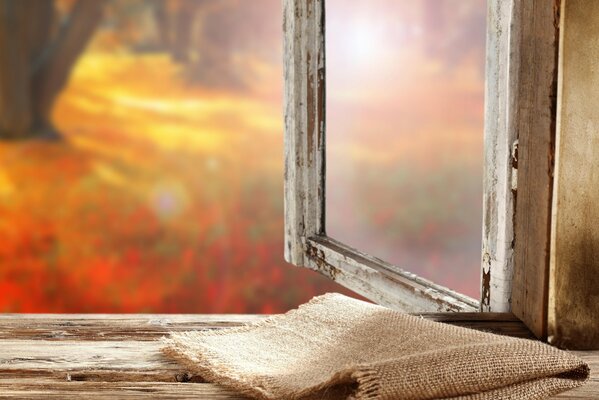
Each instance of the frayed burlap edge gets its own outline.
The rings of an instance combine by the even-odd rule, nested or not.
[[[237,370],[226,365],[220,358],[219,354],[209,349],[205,349],[204,353],[197,353],[191,354],[181,347],[181,342],[192,337],[196,339],[206,337],[222,336],[231,334],[248,332],[259,328],[276,324],[279,320],[295,314],[306,307],[324,302],[327,298],[336,296],[335,292],[322,295],[315,297],[308,302],[283,314],[274,315],[266,318],[264,320],[236,327],[210,330],[171,333],[170,338],[162,337],[161,342],[165,345],[161,350],[163,354],[177,361],[194,373],[198,374],[205,380],[216,383],[229,388],[239,393],[263,400],[275,400],[275,397],[271,397],[267,391],[255,382],[251,382],[244,376],[240,375]],[[322,390],[332,385],[344,382],[344,377],[350,376],[348,373],[336,374],[320,385],[308,388],[294,396],[294,399],[299,399],[314,391]],[[267,376],[263,380],[273,382]]]
[[[185,348],[184,342],[192,339],[196,341],[204,337],[213,337],[248,332],[267,326],[276,325],[279,320],[288,318],[306,307],[324,302],[327,298],[338,295],[329,293],[315,298],[284,314],[274,315],[260,321],[240,326],[221,329],[171,333],[170,338],[162,337],[161,342],[165,345],[161,350],[164,355],[176,361],[207,381],[216,383],[241,394],[263,400],[277,400],[267,389],[253,379],[239,373],[236,369],[229,366],[221,359],[219,353],[205,348],[202,353],[197,352],[191,353]],[[367,365],[356,365],[344,369],[331,376],[325,381],[318,385],[312,386],[293,394],[290,400],[299,400],[311,394],[317,393],[335,385],[356,383],[357,387],[351,398],[357,400],[374,400],[381,397],[381,384],[377,369]],[[589,379],[590,367],[583,362],[577,369],[565,371],[561,374],[549,378],[561,378],[570,381],[573,385],[563,385],[547,394],[554,395],[581,386]],[[271,389],[278,387],[277,382],[267,376],[262,376],[259,380],[269,383]],[[513,383],[515,386],[528,384],[534,381],[523,381]],[[458,398],[470,398],[466,395]],[[475,397],[487,399],[491,397]]]

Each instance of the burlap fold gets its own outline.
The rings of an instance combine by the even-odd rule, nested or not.
[[[174,333],[165,342],[164,352],[207,380],[226,386],[242,394],[259,399],[454,399],[542,399],[582,385],[589,375],[589,367],[576,356],[535,341],[506,337],[434,322],[336,294],[328,294],[316,298],[297,309],[249,326],[221,330]]]

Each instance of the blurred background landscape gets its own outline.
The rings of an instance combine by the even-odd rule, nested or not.
[[[486,1],[482,0],[327,0],[327,233],[337,239],[447,287],[479,299],[482,226],[482,196]]]
[[[350,292],[312,272],[286,264],[283,259],[282,13],[280,0],[0,0],[0,312],[282,312],[326,291]],[[479,0],[357,1],[329,0],[327,4],[328,98],[327,230],[331,236],[469,295],[478,298],[482,191],[482,145],[485,3]]]

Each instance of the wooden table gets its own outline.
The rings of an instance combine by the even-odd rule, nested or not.
[[[158,339],[172,331],[218,329],[260,320],[265,316],[246,315],[101,315],[74,315],[0,314],[0,398],[5,399],[151,399],[243,399],[228,390],[203,381],[175,363],[168,360],[159,352],[161,345]],[[427,314],[425,317],[443,322],[520,337],[530,337],[530,332],[517,320],[503,314]],[[599,352],[576,352],[591,364],[592,380],[582,388],[555,397],[561,399],[599,399]]]

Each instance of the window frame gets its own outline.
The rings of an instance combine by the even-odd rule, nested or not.
[[[481,257],[481,302],[460,294],[339,242],[327,236],[325,227],[326,127],[325,0],[284,0],[285,148],[285,258],[289,263],[312,269],[380,304],[412,312],[485,311],[514,313],[539,337],[546,337],[552,183],[555,125],[555,109],[560,0],[488,0],[486,74],[485,92],[483,242]]]

